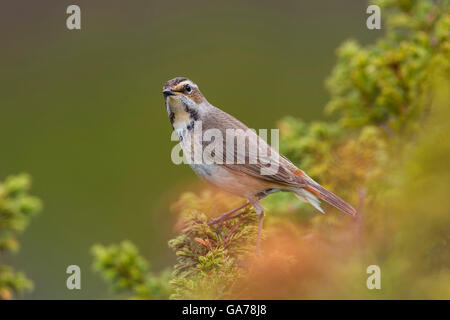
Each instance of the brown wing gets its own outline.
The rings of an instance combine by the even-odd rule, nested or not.
[[[202,121],[203,130],[212,129],[217,129],[222,133],[223,141],[223,150],[222,154],[218,155],[222,162],[224,167],[231,170],[243,173],[268,181],[283,185],[299,187],[304,186],[305,183],[302,178],[294,173],[300,171],[288,159],[281,155],[256,134],[241,122],[230,115],[215,107],[210,105],[205,116],[199,116]],[[240,130],[238,135],[227,135],[227,129]],[[203,141],[204,150],[211,141]]]

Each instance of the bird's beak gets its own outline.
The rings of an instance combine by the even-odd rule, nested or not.
[[[169,89],[164,89],[162,92],[164,96],[174,96],[176,93],[173,91]]]

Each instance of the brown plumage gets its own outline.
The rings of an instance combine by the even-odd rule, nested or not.
[[[254,132],[237,119],[210,104],[202,94],[195,83],[185,77],[178,77],[168,81],[164,86],[163,92],[170,121],[179,138],[184,153],[189,156],[192,161],[191,166],[199,176],[217,187],[237,196],[247,199],[245,204],[251,204],[259,216],[259,231],[261,230],[264,209],[259,200],[271,193],[279,191],[291,191],[300,199],[309,203],[322,212],[320,205],[320,200],[324,200],[347,214],[355,215],[357,210],[331,192],[322,187],[286,158],[272,148]],[[201,161],[195,162],[195,150],[196,146],[204,150],[213,145],[222,147],[213,149],[211,153],[202,154]],[[220,223],[229,218],[237,216],[232,214],[244,206],[240,206],[211,221],[211,224]],[[204,132],[213,133],[214,139],[204,139]],[[238,134],[234,135],[226,135],[231,130]],[[259,248],[259,232],[257,246]]]

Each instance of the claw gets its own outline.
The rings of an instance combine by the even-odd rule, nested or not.
[[[220,222],[217,228],[216,233],[219,237],[220,234],[220,230],[222,226],[223,222],[224,221],[220,221]]]

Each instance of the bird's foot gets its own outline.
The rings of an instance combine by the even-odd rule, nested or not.
[[[246,212],[246,211],[236,214],[232,214],[241,209],[242,209],[249,205],[250,201],[246,201],[246,202],[235,208],[229,211],[224,213],[218,217],[217,218],[213,218],[208,221],[207,224],[210,225],[218,224],[218,228],[217,228],[216,232],[218,235],[222,226],[223,222],[237,217]]]
[[[224,220],[220,217],[216,218],[211,218],[207,223],[208,225],[212,225],[219,224],[223,223]]]
[[[218,224],[218,226],[216,230],[216,234],[219,235],[221,227],[225,221],[235,218],[242,214],[241,212],[239,215],[235,215],[231,216],[230,215],[226,216],[221,216],[217,218],[213,218],[209,220],[207,224],[209,225],[213,225]]]
[[[233,215],[229,214],[232,212],[227,212],[227,213],[222,215],[217,218],[213,218],[208,221],[207,224],[210,225],[218,224],[217,231],[216,229],[216,234],[219,235],[220,231],[221,228],[224,222],[238,217],[246,213],[248,211],[243,211]]]

